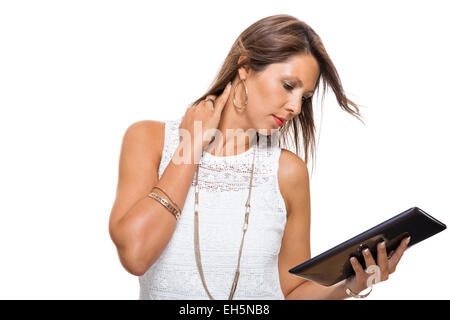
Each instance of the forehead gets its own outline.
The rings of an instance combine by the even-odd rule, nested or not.
[[[273,63],[265,70],[272,76],[287,77],[292,79],[293,81],[297,81],[296,77],[301,80],[304,86],[308,89],[313,89],[319,75],[320,69],[316,59],[311,55],[295,55],[286,61],[281,63]]]

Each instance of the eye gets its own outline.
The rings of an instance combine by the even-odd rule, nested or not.
[[[291,86],[286,82],[284,82],[284,85],[283,85],[285,89],[289,91],[293,90],[293,87]],[[302,102],[306,102],[312,98],[312,96],[307,98],[303,96],[302,98]]]
[[[290,91],[294,88],[288,84],[289,83],[284,82],[284,88]]]

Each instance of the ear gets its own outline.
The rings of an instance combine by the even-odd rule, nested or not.
[[[249,73],[252,71],[250,70],[248,65],[244,65],[238,69],[239,79],[246,79],[249,77]],[[241,55],[238,60],[238,64],[242,63],[247,57],[248,56],[242,55]]]

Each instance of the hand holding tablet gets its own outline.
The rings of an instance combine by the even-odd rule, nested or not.
[[[326,251],[321,254],[290,269],[291,274],[313,281],[325,286],[330,286],[346,279],[346,283],[353,293],[360,292],[375,282],[374,277],[379,281],[386,280],[390,273],[394,272],[397,265],[406,249],[446,229],[444,224],[417,207],[413,207],[358,235]],[[356,258],[354,262],[349,261],[351,257]],[[367,247],[368,255],[363,253]],[[374,276],[369,274],[375,270]],[[406,241],[410,236],[410,242]]]

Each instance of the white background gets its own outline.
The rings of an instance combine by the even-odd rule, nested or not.
[[[322,110],[315,104],[320,118],[317,160],[311,178],[312,224],[311,244],[313,256],[413,206],[418,206],[444,223],[450,223],[449,186],[450,177],[448,76],[450,51],[446,35],[450,27],[444,1],[379,1],[370,3],[359,1],[233,1],[160,2],[146,1],[0,1],[0,127],[1,133],[0,200],[0,299],[138,299],[138,278],[123,270],[108,232],[108,220],[115,194],[120,147],[123,133],[131,123],[145,119],[161,120],[180,118],[188,104],[204,93],[237,36],[251,24],[266,16],[283,13],[293,15],[309,24],[319,34],[338,70],[346,93],[362,107],[366,126],[340,109],[330,90]],[[409,249],[388,281],[377,284],[368,299],[448,299],[450,282],[447,274],[449,233],[447,230]]]

